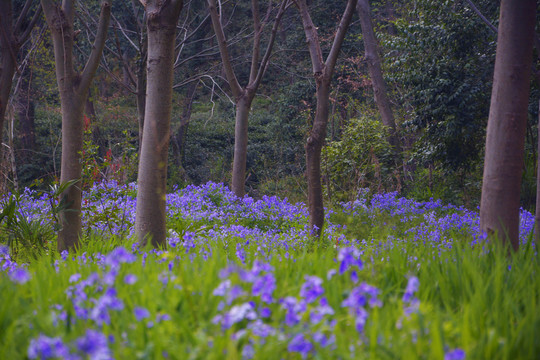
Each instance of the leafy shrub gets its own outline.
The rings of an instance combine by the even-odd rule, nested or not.
[[[391,188],[393,184],[392,174],[393,170],[390,160],[392,156],[391,147],[387,140],[388,130],[375,118],[368,115],[351,119],[344,129],[341,140],[329,142],[323,149],[321,165],[326,194],[332,201],[339,201],[352,200],[356,198],[360,189],[368,188],[376,192]]]

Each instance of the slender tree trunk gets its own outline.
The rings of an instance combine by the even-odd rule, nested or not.
[[[174,148],[176,161],[176,165],[180,167],[183,166],[185,150],[185,143],[192,112],[192,107],[195,96],[197,85],[198,83],[194,81],[191,84],[188,89],[187,96],[183,104],[184,109],[181,116],[180,125],[174,137]]]
[[[373,28],[369,0],[358,0],[357,6],[357,10],[360,20],[365,51],[365,56],[368,66],[369,73],[371,78],[375,101],[380,113],[382,122],[390,131],[389,138],[389,142],[394,148],[396,155],[401,153],[401,147],[391,106],[388,96],[383,76],[381,64],[381,59],[379,55],[379,49],[376,37]]]
[[[483,181],[480,211],[480,229],[490,235],[499,236],[502,241],[510,243],[514,250],[519,249],[519,205],[527,114],[536,8],[536,0],[503,0],[501,4],[493,87],[487,133]]]
[[[36,149],[35,128],[35,106],[34,102],[31,98],[29,80],[26,78],[21,79],[19,93],[16,97],[16,102],[17,118],[19,122],[22,156],[23,164],[28,159],[32,157],[32,151]],[[25,74],[22,76],[30,76],[30,74]]]
[[[308,186],[308,197],[309,225],[315,235],[319,236],[324,223],[324,209],[321,179],[321,151],[325,141],[329,111],[330,79],[325,79],[321,77],[317,80],[317,90],[316,97],[317,101],[315,118],[305,147],[306,155],[306,170]]]
[[[260,16],[258,0],[252,0],[251,5],[254,29],[253,37],[251,66],[248,85],[244,87],[240,85],[233,68],[227,45],[227,41],[221,22],[221,16],[218,12],[218,7],[215,0],[207,0],[212,22],[223,63],[223,70],[235,99],[236,110],[234,155],[232,177],[232,190],[236,196],[241,197],[245,195],[246,161],[247,157],[248,129],[248,121],[251,104],[267,68],[269,60],[281,19],[290,0],[282,0],[273,25],[265,54],[260,62],[260,44],[263,27]],[[269,11],[264,21],[268,21]]]
[[[172,100],[173,70],[176,27],[183,4],[182,1],[172,0],[168,2],[149,1],[146,6],[148,17],[147,29],[148,39],[148,48],[146,101],[143,143],[140,155],[135,229],[138,239],[145,245],[150,237],[153,247],[166,247],[166,202],[167,159],[170,133],[170,124]]]
[[[306,172],[308,187],[308,199],[309,223],[311,234],[317,237],[321,235],[324,219],[324,209],[321,180],[321,169],[320,164],[322,147],[325,141],[329,112],[329,98],[331,81],[339,53],[354,12],[357,2],[356,0],[348,0],[346,8],[338,26],[331,50],[324,62],[317,30],[310,16],[306,0],[299,0],[295,2],[299,9],[312,64],[313,74],[316,83],[317,91],[316,95],[317,103],[315,118],[306,143]]]
[[[239,98],[236,104],[235,136],[234,155],[232,177],[232,191],[239,197],[243,197],[245,193],[245,182],[247,159],[248,131],[248,120],[253,98],[253,96],[246,93],[243,96]]]

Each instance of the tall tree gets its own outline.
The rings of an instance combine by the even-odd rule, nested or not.
[[[251,3],[254,29],[250,72],[248,84],[244,87],[241,86],[234,71],[222,24],[221,15],[216,4],[216,0],[208,0],[209,9],[214,29],[218,42],[226,76],[233,95],[236,107],[234,155],[232,177],[232,191],[239,197],[243,197],[245,193],[245,182],[248,136],[248,119],[252,103],[268,64],[278,29],[280,21],[289,3],[289,0],[283,0],[276,15],[268,44],[264,56],[260,62],[260,52],[261,42],[264,26],[268,23],[269,11],[262,22],[261,19],[258,0],[252,0]],[[270,1],[269,6],[271,10],[272,3]]]
[[[494,77],[487,132],[483,181],[480,210],[480,228],[490,236],[494,234],[512,245],[513,250],[519,249],[519,204],[523,162],[524,158],[524,143],[526,128],[535,21],[536,7],[536,0],[502,0],[501,4]]]
[[[61,2],[53,0],[40,0],[48,26],[50,30],[53,42],[57,82],[60,95],[62,122],[62,150],[60,183],[66,183],[80,181],[81,177],[81,155],[83,144],[83,113],[90,85],[98,66],[106,39],[110,15],[110,2],[102,1],[98,28],[92,49],[82,72],[75,71],[73,49],[76,32],[74,28],[75,6],[75,0],[65,0]],[[59,251],[72,249],[78,247],[81,230],[81,188],[79,183],[68,187],[61,196],[67,207],[61,214],[61,229],[58,234],[58,242],[57,246]]]
[[[305,147],[306,153],[306,168],[308,187],[308,197],[309,225],[313,235],[320,236],[324,221],[324,209],[321,180],[321,150],[325,140],[329,113],[329,99],[332,78],[339,53],[350,23],[358,0],[348,0],[346,7],[336,31],[332,46],[326,60],[324,60],[317,29],[311,18],[306,0],[293,0],[299,10],[311,59],[313,74],[316,85],[316,111]]]
[[[32,16],[29,16],[33,3],[38,1],[30,0],[26,0],[20,14],[13,25],[13,13],[12,0],[0,0],[0,145],[2,141],[2,133],[4,126],[4,122],[8,101],[12,86],[13,77],[17,68],[17,59],[21,46],[28,38],[31,32],[38,20],[41,14],[41,8],[37,7]],[[2,146],[0,146],[0,158],[1,158]]]
[[[389,142],[393,147],[397,155],[401,152],[401,148],[399,138],[396,129],[396,125],[390,101],[388,97],[386,86],[383,76],[378,43],[373,28],[371,17],[371,12],[369,0],[358,0],[357,6],[357,10],[360,20],[365,52],[365,58],[367,62],[369,74],[371,78],[375,102],[379,111],[383,125],[389,128]]]
[[[153,247],[166,246],[166,198],[167,160],[170,132],[170,126],[172,99],[173,71],[175,56],[175,42],[176,28],[183,5],[183,0],[148,0],[143,2],[147,16],[147,27],[148,47],[146,101],[144,120],[144,133],[138,172],[138,187],[135,229],[137,237],[145,244],[150,236]]]

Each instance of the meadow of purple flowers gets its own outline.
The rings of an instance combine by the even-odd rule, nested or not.
[[[478,213],[436,201],[422,202],[401,198],[395,193],[368,195],[327,211],[327,224],[318,247],[308,235],[306,207],[302,204],[291,204],[285,199],[266,196],[257,201],[247,196],[240,200],[223,185],[213,183],[176,190],[167,196],[169,250],[147,250],[130,241],[135,215],[136,185],[119,186],[113,183],[101,183],[89,190],[84,197],[83,216],[86,248],[75,254],[62,253],[59,257],[51,249],[40,259],[25,264],[14,259],[7,246],[0,246],[0,288],[4,305],[0,309],[0,354],[7,356],[26,356],[31,359],[107,359],[146,354],[146,358],[185,358],[191,352],[193,358],[254,358],[357,358],[371,355],[375,358],[404,358],[405,345],[420,358],[465,359],[467,351],[460,344],[467,344],[474,355],[492,354],[471,341],[460,341],[455,329],[445,330],[448,341],[436,340],[434,324],[424,328],[431,305],[424,305],[417,296],[422,282],[414,273],[420,261],[413,251],[419,248],[441,258],[450,254],[467,239],[466,250],[486,242],[478,228]],[[49,214],[50,197],[26,189],[18,201],[20,216],[43,227],[54,226]],[[346,226],[334,222],[341,215],[372,229],[377,227],[390,230],[360,234],[357,239],[347,236]],[[380,281],[392,253],[393,261],[403,256],[409,267],[392,282]],[[521,212],[521,241],[526,246],[531,238],[533,216],[525,210]],[[35,313],[38,320],[30,322],[28,330],[18,330],[14,316]],[[105,251],[94,243],[104,237],[129,244]],[[16,331],[23,338],[13,343],[8,342]],[[44,300],[41,291],[54,294]],[[18,309],[10,315],[6,311],[11,307]],[[536,353],[537,347],[523,354]]]

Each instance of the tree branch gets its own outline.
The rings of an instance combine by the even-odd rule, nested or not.
[[[230,55],[227,47],[227,43],[221,22],[217,10],[216,4],[216,0],[208,0],[209,10],[214,30],[216,34],[224,68],[227,78],[230,87],[235,98],[239,98],[242,94],[244,90],[239,83],[237,79],[230,59]]]
[[[14,29],[14,33],[19,33],[22,29],[23,20],[25,20],[27,16],[29,10],[33,2],[33,0],[26,0],[22,10],[17,19]],[[10,0],[9,0],[7,1],[12,1]]]
[[[102,4],[98,28],[92,50],[82,73],[79,88],[84,90],[88,88],[99,64],[103,48],[105,44],[111,12],[111,4],[105,0]]]
[[[484,16],[471,0],[465,0],[470,6],[472,9],[483,21],[496,35],[498,31],[496,27]]]
[[[17,40],[19,44],[23,44],[28,38],[36,24],[39,19],[41,15],[42,9],[39,5],[30,22],[24,32]]]
[[[336,33],[332,47],[326,61],[326,67],[330,73],[325,75],[331,76],[333,72],[339,53],[350,23],[357,4],[357,0],[348,0],[346,8],[342,17]]]
[[[322,73],[324,69],[324,64],[323,60],[322,51],[320,47],[320,43],[318,35],[317,30],[312,20],[307,7],[306,0],[295,0],[296,5],[299,9],[307,42],[310,55],[312,61],[313,73],[316,74]]]
[[[249,86],[254,88],[258,88],[262,78],[267,69],[272,50],[280,23],[283,16],[290,0],[283,0],[276,16],[271,32],[271,36],[264,55],[258,70],[255,78]]]
[[[259,57],[260,59],[260,43],[262,30],[260,17],[259,4],[258,0],[252,0],[251,3],[253,22],[254,31],[253,36],[252,55],[250,72],[249,81],[250,84],[254,82],[257,76]]]

